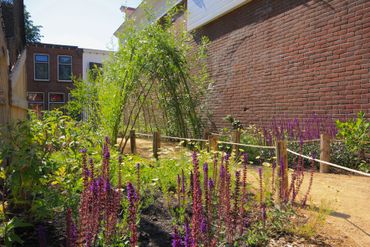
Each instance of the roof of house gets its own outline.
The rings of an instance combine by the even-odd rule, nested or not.
[[[74,49],[79,49],[79,47],[77,46],[65,45],[57,44],[43,43],[40,42],[36,43],[30,43],[26,46],[31,46],[44,48],[61,49],[73,50]]]
[[[120,26],[113,34],[117,37],[124,31],[126,24],[127,19],[131,19],[134,21],[134,25],[139,28],[146,25],[154,22],[158,20],[164,16],[170,9],[184,1],[185,0],[144,0],[136,9],[130,16],[126,17],[126,19]],[[150,9],[150,18],[147,14]]]

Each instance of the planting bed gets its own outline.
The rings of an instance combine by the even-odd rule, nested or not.
[[[269,246],[364,246],[370,246],[370,216],[366,210],[370,201],[370,196],[369,192],[370,184],[370,179],[366,177],[338,174],[321,174],[316,172],[314,175],[314,180],[308,203],[314,205],[319,205],[323,202],[331,211],[330,215],[327,218],[326,224],[322,226],[317,237],[310,240],[305,240],[300,237],[288,236],[276,239],[272,239]],[[169,241],[168,239],[172,232],[170,219],[161,206],[157,206],[143,212],[143,216],[144,220],[141,227],[145,230],[142,239],[148,241],[153,246],[167,246],[157,244],[159,243],[163,244]],[[161,158],[178,156],[179,152],[187,150],[174,142],[161,141]],[[140,155],[148,158],[152,156],[152,140],[143,138],[137,140],[137,148]],[[249,169],[255,175],[248,177],[257,185],[257,168]],[[303,187],[306,188],[308,180],[303,180]],[[125,150],[129,152],[130,148],[129,143]],[[191,151],[187,153],[191,156]]]

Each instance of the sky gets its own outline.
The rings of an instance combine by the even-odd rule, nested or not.
[[[47,43],[78,46],[81,48],[85,48],[107,50],[111,50],[117,48],[117,40],[113,35],[124,20],[124,15],[120,10],[120,6],[124,5],[132,7],[137,7],[142,0],[23,0],[27,10],[30,14],[34,25],[42,25],[41,32],[42,37],[40,42]]]

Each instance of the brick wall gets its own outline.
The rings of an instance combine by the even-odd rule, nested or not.
[[[282,118],[306,117],[314,113],[340,118],[352,117],[361,110],[370,115],[370,13],[370,0],[334,0],[330,1],[284,0],[254,0],[198,30],[195,36],[196,41],[204,34],[210,38],[208,65],[213,83],[209,91],[209,106],[213,115],[212,119],[218,128],[228,125],[222,118],[229,114],[239,119],[244,123],[269,124],[273,117]]]
[[[77,47],[73,46],[56,45],[48,44],[32,44],[27,47],[27,59],[26,63],[27,71],[27,92],[44,92],[44,105],[43,110],[47,110],[48,102],[48,92],[61,93],[65,93],[65,101],[69,100],[68,99],[68,94],[73,86],[73,82],[64,82],[58,81],[57,76],[58,71],[57,64],[58,55],[67,55],[72,56],[72,76],[78,78],[82,78],[82,50]],[[34,80],[34,56],[36,53],[47,54],[49,55],[49,61],[50,81],[42,81]]]

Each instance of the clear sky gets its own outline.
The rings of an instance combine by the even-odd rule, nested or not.
[[[137,7],[142,0],[23,0],[27,10],[30,12],[34,24],[43,26],[40,33],[44,36],[40,42],[68,45],[75,45],[84,48],[102,49],[103,50],[111,49],[117,46],[117,39],[112,35],[123,21],[124,16],[120,11],[120,6],[124,5],[132,7]]]

